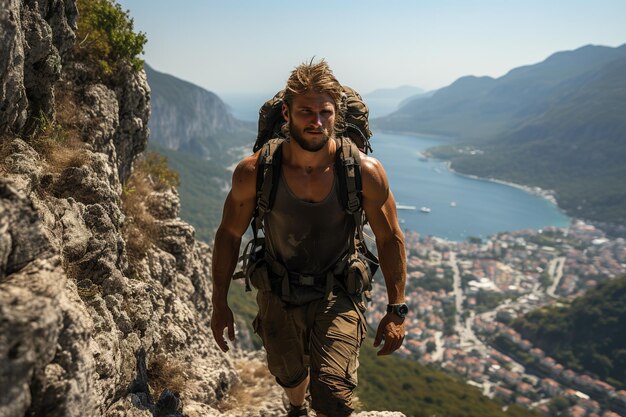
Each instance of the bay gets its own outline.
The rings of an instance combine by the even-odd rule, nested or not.
[[[475,179],[460,175],[450,170],[445,162],[421,157],[421,152],[431,147],[443,144],[442,139],[426,136],[411,136],[378,132],[374,132],[372,143],[374,151],[371,155],[381,161],[387,173],[392,192],[398,205],[415,206],[415,210],[399,209],[398,213],[402,228],[417,232],[423,235],[432,235],[455,241],[462,241],[471,236],[483,238],[499,232],[526,229],[539,229],[548,226],[566,227],[571,220],[553,204],[540,196],[534,195],[517,188],[486,180]],[[430,213],[420,212],[421,206],[431,209]]]

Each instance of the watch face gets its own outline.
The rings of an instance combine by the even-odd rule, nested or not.
[[[403,305],[398,306],[397,311],[398,315],[401,317],[405,317],[408,312],[408,306],[405,304],[401,304]]]

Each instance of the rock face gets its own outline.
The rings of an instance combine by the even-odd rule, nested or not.
[[[2,103],[2,111],[0,115],[0,132],[11,131],[17,133],[26,127],[29,115],[52,117],[54,110],[53,102],[54,96],[53,84],[59,79],[61,70],[61,55],[71,48],[75,38],[73,30],[76,26],[77,9],[74,2],[65,2],[61,0],[38,1],[28,0],[2,0],[2,6],[0,10],[0,41],[3,47],[0,53],[0,67],[2,71],[2,78],[0,82],[0,99]]]
[[[210,247],[195,240],[193,227],[179,219],[180,201],[176,190],[170,187],[149,193],[141,204],[154,220],[153,238],[138,258],[131,259],[123,231],[130,219],[122,210],[122,187],[133,171],[133,163],[146,146],[151,97],[144,72],[134,72],[129,64],[116,74],[114,80],[102,81],[71,54],[77,15],[76,2],[69,0],[0,0],[0,66],[2,70],[0,88],[0,312],[0,417],[56,416],[157,416],[278,415],[284,414],[279,386],[253,378],[244,386],[234,358],[219,351],[210,333]],[[77,149],[66,144],[45,152],[30,137],[41,115],[53,122],[57,114],[64,114],[81,143]],[[251,385],[267,393],[267,400],[227,407],[234,388]],[[66,162],[57,163],[64,154]]]
[[[194,240],[194,228],[178,219],[180,203],[175,189],[168,189],[150,194],[145,206],[156,220],[157,236],[131,271],[122,231],[126,221],[120,198],[124,181],[130,176],[134,160],[146,148],[150,98],[145,74],[127,66],[109,83],[94,78],[83,63],[71,60],[77,13],[74,1],[2,1],[0,12],[0,64],[3,73],[0,82],[0,156],[0,309],[0,416],[87,416],[180,415],[188,409],[199,415],[219,415],[216,405],[238,379],[232,360],[217,349],[210,334],[210,248]],[[71,163],[54,173],[49,159],[22,137],[28,137],[41,114],[51,121],[59,111],[71,112],[82,142],[79,163]],[[72,109],[58,107],[59,93],[71,97]],[[176,394],[155,392],[157,378],[161,389],[177,389]]]

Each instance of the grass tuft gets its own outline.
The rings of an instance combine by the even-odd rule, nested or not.
[[[187,386],[187,376],[184,370],[184,366],[179,360],[169,357],[164,354],[159,354],[152,358],[148,365],[148,384],[152,395],[156,400],[166,388],[179,396],[184,392]]]
[[[122,208],[126,218],[123,234],[126,244],[129,262],[131,268],[143,259],[147,250],[155,243],[158,237],[158,221],[150,214],[145,205],[146,198],[154,191],[163,191],[179,184],[178,174],[168,168],[166,158],[153,152],[149,152],[136,162],[132,174],[124,186],[122,193]]]

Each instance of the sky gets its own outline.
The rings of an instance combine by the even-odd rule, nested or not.
[[[143,58],[156,70],[184,79],[219,94],[268,93],[282,89],[293,67],[314,57],[326,59],[341,83],[352,87],[365,94],[376,89],[410,85],[429,90],[444,87],[464,75],[500,77],[515,67],[541,62],[554,52],[574,49],[590,44],[616,47],[626,43],[626,0],[377,0],[318,0],[314,1],[244,0],[118,0],[123,9],[129,10],[136,29],[147,34],[148,40]]]

